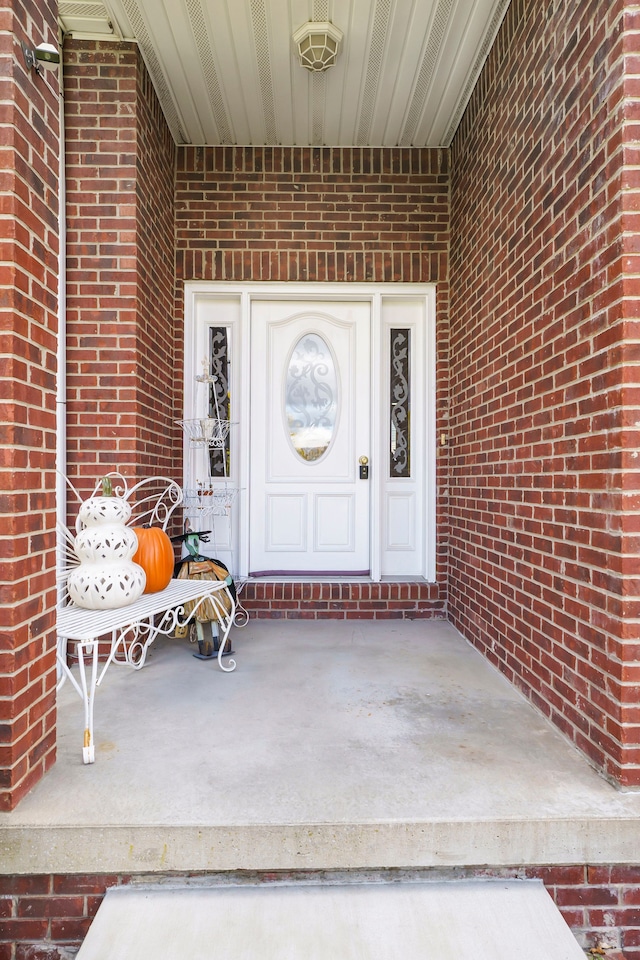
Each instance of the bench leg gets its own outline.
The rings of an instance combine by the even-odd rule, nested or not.
[[[83,746],[83,763],[88,764],[95,762],[95,749],[93,731],[94,705],[97,678],[99,645],[97,640],[85,642],[78,642],[77,647],[80,676],[80,683],[84,707],[84,714],[85,724]],[[87,666],[85,654],[91,657],[89,672],[89,682],[87,685]]]
[[[228,613],[222,607],[220,610],[221,615],[218,621],[219,629],[219,639],[218,662],[220,668],[225,672],[232,672],[236,666],[236,661],[230,658],[225,666],[223,660],[223,656],[227,648],[227,643],[229,636],[230,630],[233,625],[236,611],[236,606],[229,592],[229,597],[230,609]],[[229,650],[231,650],[231,645],[229,641]]]

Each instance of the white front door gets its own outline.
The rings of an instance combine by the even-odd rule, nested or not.
[[[254,300],[251,309],[251,400],[249,573],[255,575],[336,574],[367,575],[370,570],[370,486],[367,463],[362,470],[361,458],[370,458],[370,368],[371,306],[369,302],[296,301]]]

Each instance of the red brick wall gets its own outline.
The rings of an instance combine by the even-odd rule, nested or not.
[[[144,65],[138,62],[137,158],[136,192],[137,196],[137,328],[138,366],[137,402],[138,472],[140,478],[156,474],[165,475],[182,482],[182,433],[173,421],[183,415],[183,332],[181,326],[177,335],[174,318],[175,246],[174,189],[176,149]]]
[[[624,167],[617,185],[617,198],[621,205],[615,249],[616,255],[609,268],[612,281],[622,293],[622,300],[613,314],[620,332],[612,341],[611,364],[622,363],[625,373],[619,374],[621,406],[619,439],[620,461],[618,479],[621,489],[621,504],[619,556],[616,560],[616,583],[620,590],[607,610],[620,631],[611,645],[611,655],[621,663],[621,684],[615,691],[621,700],[620,719],[622,727],[612,728],[622,740],[623,760],[635,767],[633,783],[640,782],[640,631],[638,624],[640,605],[640,470],[637,460],[640,443],[640,289],[640,218],[638,214],[640,191],[638,132],[640,120],[640,3],[626,2],[623,21],[624,31],[625,71],[623,79],[624,104],[619,102],[618,115],[623,117],[622,131]],[[617,133],[611,137],[611,149],[620,152]]]
[[[137,879],[147,883],[168,880],[179,883],[198,877],[202,883],[206,875],[194,874],[148,875],[138,878],[131,875],[0,875],[0,960],[63,960],[81,944],[108,888],[128,884]],[[583,948],[603,948],[613,960],[615,955],[609,951],[623,949],[625,960],[640,960],[640,867],[568,865],[532,867],[472,867],[418,871],[413,875],[420,879],[456,880],[474,878],[541,879]],[[302,876],[295,873],[272,872],[257,874],[214,875],[210,878],[213,883],[294,881]],[[301,879],[322,879],[311,871]],[[390,871],[391,879],[398,879],[397,872]]]
[[[625,784],[640,784],[640,644],[638,640],[638,433],[637,212],[637,138],[640,7],[617,0],[514,0],[453,143],[451,163],[451,552],[450,607],[452,621],[608,775]],[[627,78],[623,78],[623,52],[627,54]]]
[[[55,603],[55,388],[57,309],[58,199],[58,153],[59,113],[56,72],[41,77],[27,70],[19,41],[32,45],[55,39],[55,13],[51,10],[35,11],[30,3],[0,3],[0,56],[1,70],[0,149],[1,255],[0,348],[2,421],[0,451],[1,512],[0,553],[0,809],[10,809],[55,760],[55,644],[53,607]]]
[[[446,610],[446,597],[439,584],[420,582],[388,582],[368,583],[344,582],[273,582],[256,580],[247,582],[239,598],[241,604],[252,619],[295,619],[299,620],[356,619],[414,619],[444,617]]]
[[[177,279],[175,316],[183,317],[183,280],[351,282],[437,282],[437,403],[439,423],[446,396],[449,210],[448,151],[441,150],[357,148],[181,147],[178,152],[176,192]],[[437,590],[424,591],[425,612],[442,613],[446,599],[446,517],[441,498],[438,502]],[[273,605],[264,590],[249,607],[264,616]],[[439,487],[444,486],[445,455],[439,461]],[[308,616],[311,610],[297,604],[298,611]]]
[[[447,273],[448,217],[448,154],[442,150],[350,148],[226,147],[181,147],[178,155],[176,203],[178,277],[185,280],[436,282],[446,282]]]
[[[134,44],[67,40],[65,47],[67,149],[68,278],[68,392],[69,476],[87,478],[80,486],[89,487],[105,472],[119,468],[127,477],[140,478],[158,473],[180,478],[181,449],[172,420],[179,415],[174,408],[175,350],[173,315],[174,274],[173,199],[175,149],[141,58]]]

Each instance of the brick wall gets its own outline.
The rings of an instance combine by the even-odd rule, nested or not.
[[[10,809],[55,760],[55,644],[53,607],[55,602],[55,397],[57,302],[58,206],[58,153],[59,113],[56,72],[41,77],[27,70],[19,41],[32,45],[55,39],[55,16],[52,10],[35,11],[30,3],[0,3],[0,52],[1,74],[0,145],[1,259],[0,340],[2,408],[0,463],[2,519],[0,543],[0,809]]]
[[[194,881],[201,883],[267,883],[301,880],[331,880],[331,874],[270,872],[266,873],[205,875],[197,874],[143,875],[0,875],[0,960],[66,960],[81,944],[108,888],[137,882],[150,883],[170,880],[175,883]],[[380,873],[380,879],[414,879],[457,880],[473,878],[541,879],[582,947],[602,949],[613,960],[615,951],[623,950],[624,960],[640,960],[640,867],[567,865],[531,867],[473,867],[411,871],[389,871]],[[342,875],[342,881],[349,880],[349,875]]]
[[[256,580],[247,582],[240,596],[240,602],[252,619],[295,619],[299,620],[356,619],[415,619],[445,617],[445,596],[439,585],[422,582],[380,582],[376,583],[340,582],[277,582]]]
[[[178,155],[176,203],[178,277],[203,280],[429,282],[446,281],[448,232],[448,153],[441,150],[351,148],[221,147],[181,147]]]
[[[173,250],[173,189],[175,150],[143,62],[134,44],[67,40],[64,51],[67,131],[68,303],[68,472],[86,490],[106,471],[119,469],[134,480],[157,473],[180,477],[181,448],[175,427],[175,339],[173,317],[174,273]]]
[[[228,147],[181,147],[178,151],[176,189],[176,315],[180,323],[183,315],[183,281],[197,280],[258,281],[437,282],[437,407],[439,424],[446,398],[449,208],[448,151],[439,150],[359,148]],[[421,599],[425,605],[419,615],[443,613],[446,600],[446,516],[441,497],[437,507],[437,590],[424,590]],[[255,589],[255,601],[247,601],[252,613],[266,614],[275,607],[271,586]],[[443,487],[446,453],[439,453],[438,486]],[[300,606],[301,596],[296,604],[299,615],[310,616],[310,607]]]
[[[452,621],[608,775],[627,785],[640,785],[640,644],[638,640],[638,423],[637,224],[637,133],[640,6],[615,0],[514,0],[453,143],[451,163],[451,540],[450,610]]]
[[[137,98],[137,171],[136,186],[137,208],[137,344],[138,352],[137,415],[137,465],[139,478],[159,473],[180,481],[182,476],[182,433],[173,421],[183,415],[183,328],[176,331],[174,318],[175,254],[174,186],[176,150],[144,65],[139,60]]]

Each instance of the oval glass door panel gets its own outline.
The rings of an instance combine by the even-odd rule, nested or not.
[[[328,449],[335,433],[338,414],[338,378],[336,366],[330,347],[322,337],[315,333],[308,333],[301,337],[294,345],[285,376],[285,418],[288,437],[295,452],[303,461],[312,462],[319,460]]]

